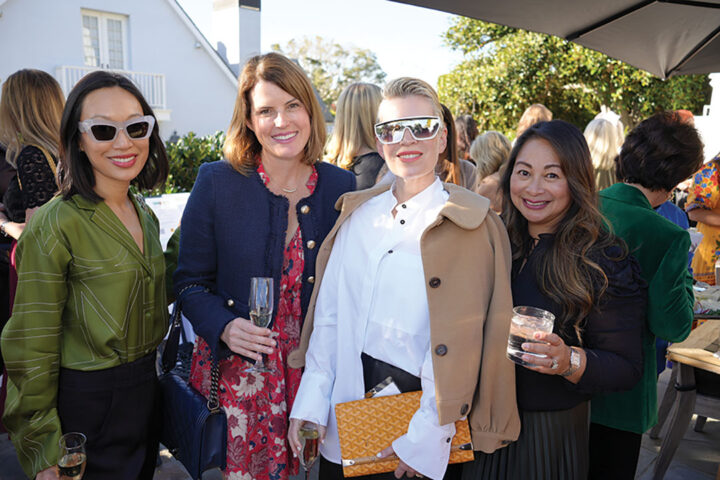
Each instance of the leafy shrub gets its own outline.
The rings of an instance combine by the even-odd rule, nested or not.
[[[198,136],[191,131],[173,143],[169,141],[165,144],[169,162],[169,173],[166,183],[163,188],[156,189],[149,193],[150,196],[172,193],[187,192],[191,191],[200,167],[204,163],[223,159],[222,146],[226,137],[224,132],[219,131],[212,135]]]

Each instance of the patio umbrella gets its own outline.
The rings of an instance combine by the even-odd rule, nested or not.
[[[689,0],[445,0],[391,0],[401,3],[412,4],[509,26],[558,36],[618,59],[663,78],[679,74],[720,72],[720,0],[693,1]]]

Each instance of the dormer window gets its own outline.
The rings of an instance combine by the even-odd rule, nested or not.
[[[89,10],[81,9],[82,19],[82,33],[84,60],[85,66],[115,69],[127,69],[127,40],[126,36],[128,16]]]

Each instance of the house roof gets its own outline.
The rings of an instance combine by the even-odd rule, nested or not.
[[[166,0],[177,13],[195,36],[197,40],[200,44],[223,70],[231,81],[234,87],[237,87],[237,77],[231,65],[227,63],[226,59],[220,55],[195,24],[189,15],[184,10],[176,0]],[[334,122],[334,117],[325,103],[320,96],[312,81],[311,83],[315,95],[320,104],[324,119],[326,123],[330,123]],[[0,0],[1,5],[7,0]]]
[[[176,0],[166,0],[169,5],[179,16],[195,37],[201,48],[205,50],[215,62],[235,88],[237,87],[237,78],[231,67],[206,38],[190,17]],[[0,0],[1,5],[6,0]]]

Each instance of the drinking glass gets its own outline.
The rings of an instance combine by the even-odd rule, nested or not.
[[[302,451],[300,457],[300,462],[305,472],[306,480],[309,478],[309,473],[318,457],[319,437],[319,433],[317,425],[315,423],[306,421],[300,429],[299,432],[299,437],[302,444]]]
[[[58,442],[60,448],[58,465],[60,478],[62,480],[78,480],[82,479],[86,466],[86,457],[85,446],[86,438],[84,434],[77,432],[64,433]]]
[[[520,365],[527,366],[533,366],[535,365],[522,359],[523,355],[531,355],[540,358],[545,358],[547,355],[527,352],[522,349],[522,344],[526,342],[537,343],[545,343],[534,339],[534,333],[539,331],[541,332],[552,333],[555,317],[551,312],[538,308],[526,306],[518,306],[513,309],[513,315],[511,323],[507,349],[507,357],[514,362]]]
[[[265,328],[267,328],[272,318],[273,306],[273,278],[265,277],[252,277],[249,300],[249,312],[250,318],[254,325]],[[274,371],[266,367],[264,363],[265,354],[261,354],[260,359],[256,360],[255,364],[246,370],[246,372],[255,372],[259,373],[272,372]]]

